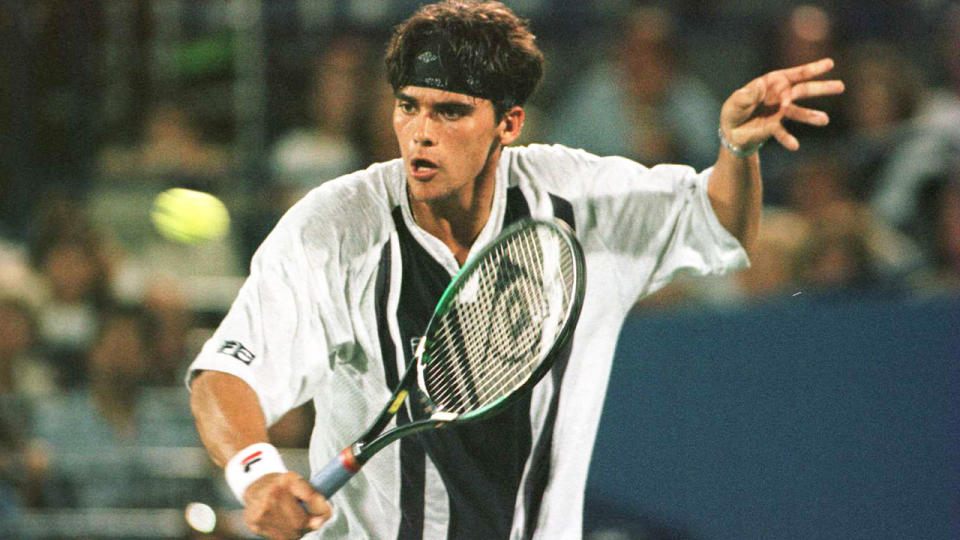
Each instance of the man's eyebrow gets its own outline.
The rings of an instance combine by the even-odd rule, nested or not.
[[[409,95],[402,92],[395,92],[395,96],[397,100],[408,102],[415,104],[417,103],[417,100],[413,97]]]
[[[432,102],[431,107],[436,110],[457,112],[463,114],[467,114],[475,110],[476,107],[473,104],[455,100]],[[402,92],[397,92],[395,95],[396,99],[415,105],[420,105],[420,102],[414,97]]]
[[[445,112],[455,112],[461,114],[468,114],[475,110],[475,106],[471,104],[458,101],[447,101],[434,104],[434,109]]]

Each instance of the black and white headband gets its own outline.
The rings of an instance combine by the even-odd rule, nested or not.
[[[505,90],[505,80],[490,80],[489,76],[485,78],[468,70],[457,57],[448,41],[440,35],[434,35],[427,39],[419,49],[402,80],[401,86],[418,86],[439,89],[494,101],[503,100],[513,101]],[[511,106],[516,103],[507,103]]]

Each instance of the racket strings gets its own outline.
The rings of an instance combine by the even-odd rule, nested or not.
[[[539,299],[529,296],[532,291],[514,292],[513,302],[507,305],[514,311],[504,312],[501,308],[485,313],[481,310],[464,310],[461,314],[468,324],[481,324],[490,331],[485,337],[481,332],[468,336],[467,351],[475,351],[483,356],[475,356],[471,366],[468,397],[474,397],[474,408],[487,404],[508,393],[532,374],[534,367],[529,361],[537,359],[533,350],[522,357],[520,355],[533,344],[536,328],[530,324],[524,324],[528,314],[534,311],[535,305],[522,306],[517,304],[527,301],[534,305]],[[507,268],[507,280],[514,288],[529,285],[529,280],[515,275],[517,269]],[[511,326],[496,323],[505,319]],[[510,344],[516,349],[511,351]],[[479,318],[486,320],[469,320]]]
[[[502,369],[505,364],[496,365],[489,362],[482,362],[481,358],[503,358],[505,353],[496,346],[505,339],[502,321],[510,315],[501,310],[489,310],[493,302],[487,296],[492,288],[481,282],[477,290],[484,292],[472,303],[461,303],[457,316],[447,319],[444,328],[444,335],[455,348],[437,349],[455,355],[438,355],[442,362],[436,365],[448,368],[438,379],[435,399],[444,409],[461,411],[477,409],[495,400],[512,388],[503,385],[506,379],[524,380],[533,369],[524,370],[524,364],[509,362],[508,366],[516,369]],[[498,284],[509,283],[517,277],[515,268],[504,266],[497,278]],[[489,259],[481,270],[487,276],[496,275]],[[483,332],[463,333],[461,328],[472,328],[494,330],[485,336]],[[514,341],[525,345],[521,336],[516,334]],[[501,368],[499,373],[491,370]],[[503,253],[498,253],[498,257],[503,257]]]
[[[451,313],[441,321],[441,330],[436,341],[436,345],[431,352],[430,379],[436,384],[432,391],[434,401],[447,410],[459,411],[476,409],[483,405],[482,395],[475,382],[484,374],[477,364],[469,365],[466,360],[470,357],[470,352],[477,347],[476,338],[479,334],[466,334],[461,330],[469,325],[478,325],[477,328],[489,328],[492,321],[482,320],[483,312],[474,306],[484,302],[484,298],[478,298],[476,304],[460,303],[456,311]],[[490,261],[486,260],[477,275],[490,275]],[[477,283],[478,288],[485,286],[485,283]]]
[[[516,364],[529,368],[502,372],[499,378],[491,381],[491,387],[503,391],[495,397],[511,392],[528,378],[543,359],[553,343],[557,334],[561,328],[572,298],[572,281],[557,281],[558,278],[562,280],[564,276],[572,276],[572,272],[565,274],[555,264],[551,265],[544,264],[544,273],[550,268],[556,271],[542,282],[535,282],[529,279],[524,279],[516,282],[526,287],[520,296],[529,301],[524,316],[523,336],[520,340],[512,330],[505,338],[495,341],[502,346],[515,345],[516,350],[506,349],[502,354],[506,356],[512,355]],[[559,303],[553,302],[546,293],[555,291],[560,293]],[[496,366],[496,362],[485,362],[481,368],[481,376],[485,377],[484,367]],[[544,284],[568,283],[570,287],[548,287]],[[567,257],[568,266],[572,271],[573,257]],[[552,313],[554,320],[548,320]],[[558,308],[551,311],[551,306]],[[524,357],[516,357],[521,353]]]
[[[490,405],[510,393],[529,379],[552,345],[563,324],[572,299],[575,265],[571,250],[564,240],[547,228],[534,228],[521,231],[489,253],[469,277],[440,321],[428,345],[429,362],[424,368],[424,383],[432,399],[442,410],[463,413]]]
[[[496,334],[488,341],[491,347],[500,350],[488,351],[488,356],[515,363],[519,369],[501,371],[498,378],[494,378],[492,371],[499,363],[490,361],[480,364],[478,376],[481,380],[489,380],[491,389],[509,392],[530,375],[535,367],[540,349],[534,350],[542,325],[539,323],[548,307],[544,305],[543,286],[526,276],[515,268],[508,268],[511,286],[520,288],[514,298],[516,302],[508,306],[520,311],[509,314],[495,313],[494,317],[507,316],[511,326],[491,325]],[[507,248],[525,248],[523,256],[529,258],[539,254],[530,253],[531,244],[526,243],[508,245]],[[537,260],[541,268],[543,260]],[[520,357],[524,352],[526,359]]]

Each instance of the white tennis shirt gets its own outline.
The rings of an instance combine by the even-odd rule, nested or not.
[[[474,253],[498,234],[505,223],[527,216],[571,220],[586,253],[587,293],[568,360],[559,363],[511,413],[467,431],[408,438],[381,451],[333,498],[334,518],[310,538],[485,537],[581,539],[584,488],[618,334],[629,309],[640,297],[658,290],[679,273],[720,274],[748,266],[746,252],[717,220],[706,193],[710,169],[699,173],[684,165],[661,165],[650,168],[620,157],[601,157],[555,144],[505,148],[499,162],[491,217],[472,248]],[[404,370],[414,327],[428,318],[437,294],[459,267],[448,247],[415,225],[406,195],[403,162],[397,159],[327,182],[311,192],[287,212],[254,255],[250,274],[224,320],[188,370],[217,370],[238,376],[255,389],[268,422],[276,422],[286,411],[313,399],[317,414],[308,454],[315,471],[362,434],[390,397],[392,385]]]

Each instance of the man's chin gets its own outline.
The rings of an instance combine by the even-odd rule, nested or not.
[[[412,202],[423,204],[436,204],[441,202],[447,198],[442,194],[433,192],[432,190],[427,190],[409,189],[409,196]]]
[[[423,181],[408,177],[408,191],[410,199],[419,203],[430,203],[439,202],[450,195],[439,188],[439,182]]]

